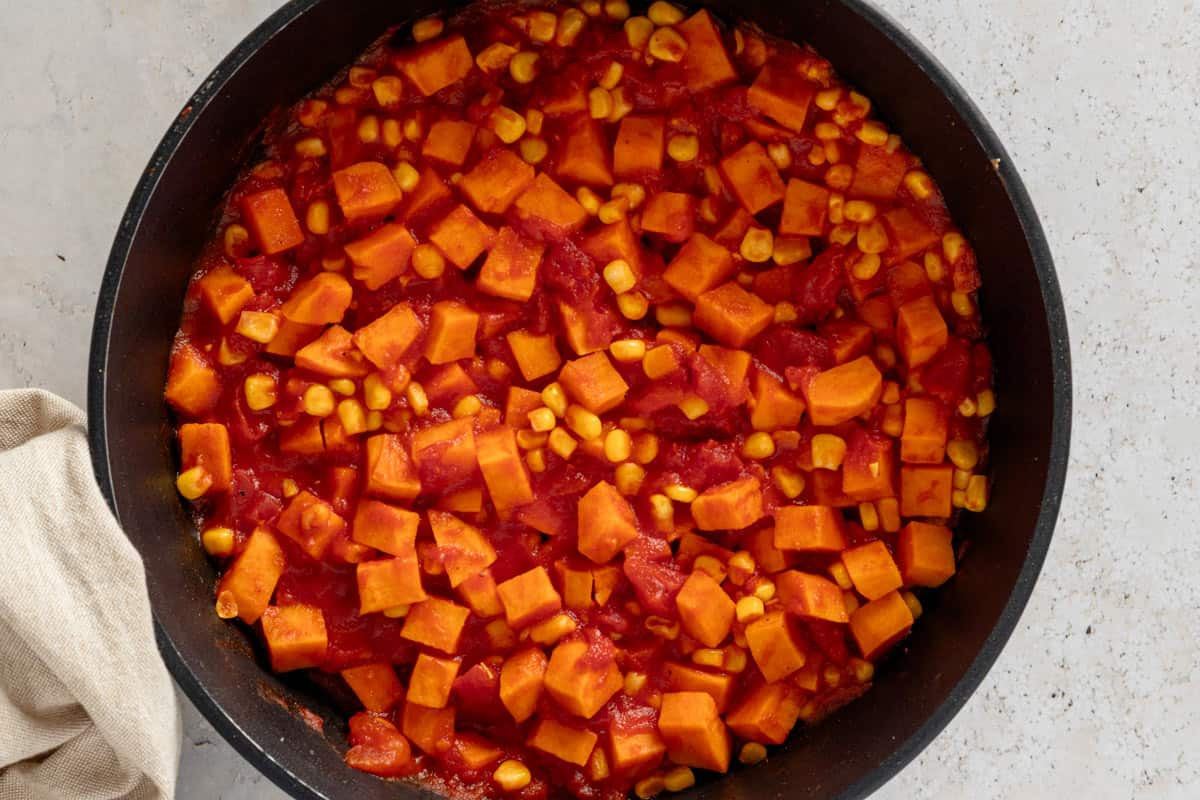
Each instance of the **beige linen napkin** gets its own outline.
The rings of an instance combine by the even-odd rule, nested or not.
[[[171,681],[156,649],[142,563],[105,504],[93,477],[82,412],[63,399],[39,390],[0,391],[0,800],[136,800],[173,797],[181,728]]]

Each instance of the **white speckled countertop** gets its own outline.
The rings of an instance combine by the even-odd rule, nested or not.
[[[929,748],[876,796],[885,800],[905,798],[1194,798],[1200,796],[1200,535],[1197,530],[1200,390],[1200,147],[1200,6],[1193,0],[999,0],[877,0],[935,53],[973,96],[1015,159],[1042,216],[1057,262],[1073,340],[1076,409],[1070,474],[1058,530],[1041,580],[1016,634],[976,695]],[[34,4],[5,0],[0,12],[0,218],[4,222],[0,267],[0,387],[42,386],[83,404],[88,340],[96,291],[113,232],[137,178],[161,134],[200,80],[237,41],[279,4],[277,0],[52,0]],[[186,727],[178,797],[187,800],[284,797],[226,745],[184,700]]]

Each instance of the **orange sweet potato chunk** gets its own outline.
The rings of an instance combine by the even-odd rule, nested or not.
[[[246,624],[253,624],[261,617],[269,605],[276,586],[285,566],[285,556],[275,537],[269,530],[259,527],[248,537],[242,549],[225,572],[218,585],[218,595],[227,592],[231,594],[236,605],[238,617]]]
[[[890,154],[885,148],[863,144],[860,147],[854,170],[854,177],[846,194],[852,198],[864,198],[885,200],[893,198],[897,193],[908,167],[908,158],[900,149]]]
[[[910,368],[920,367],[932,359],[946,344],[949,334],[945,320],[932,296],[927,295],[903,304],[897,311],[896,330],[896,342],[903,358]]]
[[[679,250],[663,274],[663,279],[682,296],[695,304],[700,295],[722,284],[734,271],[736,266],[731,252],[702,233],[694,233]]]
[[[855,360],[821,372],[803,387],[809,413],[813,423],[819,426],[832,426],[846,422],[869,410],[877,403],[882,392],[882,375],[869,356],[863,356]]]
[[[428,476],[434,478],[433,482],[448,485],[457,484],[475,475],[477,469],[474,421],[470,417],[448,421],[417,432],[412,437],[412,458],[422,479]]]
[[[841,555],[841,559],[857,591],[868,599],[873,600],[902,587],[903,583],[898,567],[884,543],[880,541],[875,541],[843,551]]]
[[[468,769],[477,770],[482,769],[502,758],[503,751],[483,736],[467,732],[458,732],[455,737],[453,748],[459,757]]]
[[[353,335],[353,343],[373,365],[384,371],[391,370],[401,363],[424,334],[424,327],[411,306],[402,302],[395,305],[384,314],[367,325],[359,328]]]
[[[506,425],[501,425],[476,436],[476,454],[479,467],[493,504],[497,510],[501,512],[534,502],[534,495],[526,465],[517,444],[514,429]]]
[[[820,333],[829,343],[832,349],[835,363],[843,364],[869,352],[873,339],[872,329],[866,324],[845,318],[828,321],[820,326]]]
[[[346,524],[344,519],[335,512],[330,504],[307,491],[302,491],[293,497],[276,522],[277,530],[292,539],[314,560],[321,560],[330,543],[345,530]]]
[[[797,133],[803,129],[811,102],[817,87],[803,78],[797,69],[773,62],[768,62],[761,69],[747,93],[748,103],[758,111]]]
[[[526,381],[533,381],[557,371],[563,362],[558,351],[554,334],[537,335],[525,330],[518,330],[507,334],[506,339],[520,371]]]
[[[798,571],[790,570],[777,575],[775,579],[780,599],[788,612],[797,616],[808,617],[839,623],[844,623],[848,620],[842,591],[838,585],[825,577]]]
[[[523,302],[530,300],[537,285],[538,274],[545,248],[544,244],[527,240],[511,227],[505,225],[500,230],[481,269],[475,286],[482,292],[501,298]]]
[[[790,567],[795,559],[791,553],[777,547],[774,542],[774,528],[763,528],[743,534],[742,540],[745,548],[754,558],[759,570],[766,574],[774,574]]]
[[[417,185],[407,196],[396,216],[405,222],[419,219],[448,203],[453,197],[453,193],[438,173],[428,164],[421,169]]]
[[[673,692],[702,692],[710,695],[714,700],[719,713],[725,712],[734,695],[735,685],[734,675],[722,672],[711,672],[688,665],[668,661],[664,667],[667,689]]]
[[[701,345],[698,350],[700,356],[717,369],[724,378],[729,387],[729,404],[736,406],[747,400],[747,378],[752,359],[748,352],[714,345]]]
[[[698,529],[707,531],[724,530],[736,531],[748,527],[763,517],[762,488],[758,478],[749,476],[708,488],[696,498],[691,507],[692,515]]]
[[[486,570],[481,573],[465,580],[457,587],[457,591],[476,616],[482,619],[488,619],[499,616],[503,613],[503,607],[499,599],[496,583],[490,571]]]
[[[422,585],[419,559],[414,549],[410,548],[407,552],[397,556],[360,562],[356,567],[356,578],[360,602],[359,613],[364,615],[426,600],[427,596]]]
[[[568,763],[582,767],[587,764],[598,738],[597,734],[590,731],[567,726],[551,718],[542,718],[532,732],[527,743],[532,748],[548,754]]]
[[[686,581],[675,599],[683,629],[692,637],[707,647],[714,648],[720,645],[729,634],[734,619],[735,605],[718,583],[704,571],[694,571]]]
[[[460,204],[431,228],[429,239],[458,269],[465,269],[471,265],[480,254],[490,247],[496,236],[496,231],[482,221],[465,205]]]
[[[264,348],[265,352],[273,355],[286,356],[294,356],[302,347],[315,339],[322,333],[323,325],[307,325],[284,319],[280,324],[277,334]]]
[[[613,339],[615,326],[610,312],[597,310],[593,304],[586,300],[575,306],[560,300],[557,306],[562,327],[562,337],[570,348],[578,355],[582,356],[607,348]]]
[[[409,231],[403,225],[391,223],[381,227],[367,236],[345,245],[344,249],[353,264],[353,276],[371,290],[378,289],[404,272],[409,267],[409,259],[416,243]]]
[[[788,181],[779,229],[782,235],[809,236],[821,236],[824,231],[828,214],[828,204],[830,192],[822,186],[793,178]]]
[[[435,122],[431,125],[421,151],[422,156],[456,168],[462,167],[466,160],[475,134],[475,125],[465,120],[451,119],[443,119]]]
[[[604,564],[611,560],[639,535],[633,508],[614,486],[604,481],[599,481],[580,500],[578,506],[578,549],[581,554],[598,564]]]
[[[694,93],[701,92],[735,81],[738,75],[723,41],[720,31],[708,10],[702,10],[675,26],[687,42],[688,48],[682,60],[682,65],[689,90]]]
[[[662,168],[664,154],[665,120],[661,115],[628,115],[621,120],[616,137],[613,153],[613,164],[616,177],[623,179],[636,179],[659,174]]]
[[[623,259],[630,265],[636,275],[641,275],[643,270],[643,255],[637,237],[626,219],[622,219],[616,222],[596,227],[584,237],[580,244],[581,249],[595,261],[600,268],[617,259]]]
[[[621,725],[617,719],[610,722],[608,731],[612,771],[619,773],[627,773],[639,772],[660,762],[666,751],[666,744],[656,729],[630,729]]]
[[[514,629],[520,629],[542,620],[561,610],[562,606],[561,596],[554,588],[548,573],[544,567],[538,566],[499,584],[497,590],[505,610],[506,622]]]
[[[761,673],[768,682],[781,681],[806,664],[807,656],[802,643],[782,609],[772,611],[746,626],[745,635],[752,656]]]
[[[421,518],[417,513],[379,501],[363,498],[357,505],[352,524],[352,539],[356,542],[394,556],[404,555],[415,551],[415,540]]]
[[[948,414],[946,408],[934,397],[912,397],[905,400],[904,411],[904,420],[901,437],[901,461],[908,463],[918,463],[939,464],[944,460],[948,431]]]
[[[924,251],[940,241],[941,237],[912,210],[904,206],[886,211],[880,218],[887,231],[891,247],[888,253],[889,261],[901,261]]]
[[[325,447],[322,429],[322,420],[315,418],[301,420],[279,432],[280,452],[298,455],[318,455],[324,453]]]
[[[282,189],[275,188],[258,192],[242,199],[241,208],[247,226],[255,237],[261,251],[267,255],[273,255],[293,248],[304,242],[304,235],[286,192]]]
[[[720,161],[720,169],[730,189],[748,212],[754,215],[784,199],[785,187],[776,167],[761,144],[756,141],[752,141]]]
[[[223,264],[210,271],[196,282],[196,286],[203,304],[223,325],[228,325],[236,319],[244,306],[254,297],[254,290],[250,283],[235,272],[231,265]]]
[[[602,414],[615,408],[624,401],[629,386],[613,366],[604,352],[595,352],[569,362],[561,369],[559,381],[570,397],[593,413]]]
[[[357,697],[367,711],[376,712],[386,712],[404,698],[404,689],[391,663],[380,661],[341,670],[341,676]]]
[[[896,462],[894,441],[889,437],[859,430],[851,437],[842,470],[842,492],[848,497],[859,502],[876,500],[896,496],[895,482]]]
[[[751,402],[750,422],[755,431],[793,430],[799,424],[806,406],[803,399],[793,393],[776,378],[763,370],[757,370],[752,381],[754,390]]]
[[[470,615],[470,610],[437,596],[431,596],[412,607],[406,617],[400,636],[404,638],[451,655],[457,652],[460,638],[467,619]]]
[[[366,480],[364,490],[366,494],[398,502],[407,502],[416,498],[420,492],[421,486],[416,468],[400,435],[385,433],[369,437],[366,441],[365,472]]]
[[[611,650],[604,652],[593,652],[586,641],[576,638],[558,644],[553,651],[545,674],[544,683],[546,691],[564,710],[585,719],[591,719],[623,685],[623,678]]]
[[[506,399],[504,417],[504,423],[516,429],[528,427],[528,413],[539,408],[543,405],[540,393],[514,385],[509,387]]]
[[[499,694],[501,701],[516,722],[520,724],[532,717],[542,693],[548,660],[544,653],[537,647],[531,647],[518,652],[507,659],[501,668],[499,683]]]
[[[906,635],[913,623],[912,612],[898,591],[893,591],[858,608],[850,617],[849,625],[851,633],[864,659],[873,660],[883,653],[886,649]]]
[[[535,178],[535,169],[511,150],[497,147],[491,150],[469,171],[460,180],[457,187],[478,211],[484,213],[501,214],[508,210],[517,197],[528,188]]]
[[[474,67],[474,59],[462,35],[453,35],[430,41],[413,48],[407,48],[393,58],[394,65],[426,98],[466,77]]]
[[[663,693],[658,724],[660,733],[667,746],[668,758],[677,764],[723,772],[728,770],[731,756],[732,744],[728,730],[719,715],[713,698],[704,692],[671,692]]]
[[[579,230],[588,219],[587,213],[575,199],[545,173],[539,173],[533,182],[515,201],[516,216],[526,233],[542,241],[560,239]]]
[[[740,287],[736,282],[729,282],[705,292],[697,298],[693,316],[695,325],[721,343],[731,348],[740,349],[765,330],[774,319],[774,308]]]
[[[280,309],[281,314],[288,320],[307,325],[321,325],[340,322],[351,302],[353,290],[349,282],[342,275],[332,272],[322,272],[295,287]]]
[[[697,202],[692,194],[665,191],[656,193],[647,201],[642,213],[642,228],[643,232],[661,235],[666,240],[672,242],[682,242],[690,238],[694,232]]]
[[[434,304],[431,311],[429,328],[425,346],[425,356],[431,364],[444,364],[463,359],[470,358],[474,355],[479,319],[479,314],[466,304],[452,300],[445,300]]]
[[[367,160],[333,172],[332,178],[335,194],[343,214],[347,220],[355,220],[382,217],[390,213],[401,201],[402,195],[391,172],[385,164]]]
[[[904,517],[925,517],[948,518],[951,513],[952,478],[953,468],[951,464],[941,465],[901,465],[901,487],[900,510]]]
[[[725,717],[729,728],[742,739],[767,744],[782,744],[798,720],[803,703],[800,693],[787,683],[768,683],[755,688]]]
[[[949,527],[916,521],[911,521],[901,530],[897,540],[896,559],[905,585],[935,588],[946,582],[956,571],[953,543],[953,533]]]
[[[268,607],[262,616],[262,627],[269,651],[273,672],[284,672],[307,668],[318,667],[325,661],[328,644],[328,638],[322,609],[315,606],[298,604],[294,605]]]
[[[411,674],[407,697],[408,702],[429,708],[439,709],[445,707],[449,700],[453,682],[458,673],[460,662],[456,660],[437,657],[422,652],[417,658]]]
[[[431,367],[431,371],[426,375],[423,384],[430,403],[435,406],[452,407],[455,402],[465,396],[477,392],[479,387],[459,362]]]
[[[818,505],[783,506],[775,511],[774,546],[782,550],[822,553],[840,553],[846,546],[841,514],[834,508]]]
[[[172,352],[165,395],[167,401],[178,410],[194,416],[200,416],[208,412],[216,405],[221,393],[221,384],[216,372],[202,353],[190,344],[180,343]]]
[[[364,361],[363,354],[355,347],[352,335],[344,328],[339,325],[331,325],[317,339],[299,349],[293,357],[297,366],[319,374],[335,378],[349,378],[365,376],[370,368]]]
[[[598,187],[606,187],[613,185],[613,173],[608,145],[599,121],[585,115],[578,115],[566,127],[559,147],[556,174],[560,180]]]
[[[212,477],[211,492],[226,491],[230,486],[232,475],[232,458],[228,430],[224,424],[218,423],[193,424],[181,425],[178,432],[181,452],[181,472],[197,466],[204,468]]]
[[[401,723],[402,733],[420,750],[432,756],[438,756],[450,750],[455,740],[456,707],[452,706],[440,709],[432,709],[406,701],[402,714]]]

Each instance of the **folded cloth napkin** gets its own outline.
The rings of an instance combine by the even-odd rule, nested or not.
[[[173,797],[180,744],[180,721],[171,681],[156,648],[142,562],[109,510],[94,480],[86,437],[84,414],[69,402],[40,390],[0,391],[0,800],[137,800]]]

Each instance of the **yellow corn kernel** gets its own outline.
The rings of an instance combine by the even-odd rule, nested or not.
[[[862,253],[873,254],[883,253],[887,248],[889,239],[886,230],[880,221],[876,220],[872,222],[859,225],[857,231],[857,244]]]
[[[804,491],[805,481],[802,475],[794,470],[781,466],[776,466],[771,468],[771,474],[773,481],[779,490],[789,499],[795,499]]]
[[[598,209],[597,216],[602,223],[611,224],[619,221],[625,218],[629,208],[629,204],[627,198],[617,198],[602,204]]]
[[[392,403],[392,392],[384,383],[379,373],[371,373],[364,381],[363,388],[366,407],[370,410],[381,411],[387,409]]]
[[[684,415],[690,420],[698,419],[708,413],[709,409],[709,404],[702,398],[698,396],[690,396],[679,402],[677,406]]]
[[[202,466],[197,465],[179,474],[176,481],[176,488],[180,494],[189,500],[195,500],[204,495],[211,487],[213,480],[212,474]]]
[[[589,114],[593,119],[604,120],[608,117],[612,110],[612,97],[608,90],[600,86],[596,86],[591,89],[588,94],[588,102]]]
[[[215,605],[216,615],[222,619],[232,619],[237,617],[239,612],[235,595],[230,590],[223,590],[219,592]]]
[[[856,260],[850,271],[855,279],[866,281],[874,278],[878,273],[881,266],[881,259],[879,255],[874,253],[866,253]]]
[[[872,221],[876,218],[878,210],[876,206],[873,202],[862,200],[850,200],[845,203],[843,211],[845,219],[851,222],[860,223],[867,223]]]
[[[390,75],[376,78],[370,85],[377,103],[381,106],[386,108],[395,106],[402,100],[404,91],[402,79],[398,76]]]
[[[878,530],[880,522],[879,516],[876,508],[873,502],[867,501],[859,504],[858,509],[861,523],[864,530],[869,531],[874,531]]]
[[[932,252],[927,252],[924,257],[923,261],[926,274],[930,281],[935,283],[940,282],[945,278],[945,262],[939,254]]]
[[[405,395],[410,407],[415,415],[419,417],[425,416],[429,411],[429,401],[426,393],[422,385],[414,381],[409,383],[405,390]]]
[[[414,270],[420,277],[431,280],[440,277],[445,271],[445,259],[441,252],[433,245],[429,243],[422,243],[415,247],[411,256],[411,262]]]
[[[832,580],[843,590],[849,590],[853,588],[853,583],[844,565],[839,561],[831,564],[828,568],[828,572]]]
[[[860,602],[856,593],[851,590],[845,590],[842,597],[844,608],[847,616],[852,615],[860,606]]]
[[[880,499],[876,503],[880,518],[880,524],[883,530],[887,532],[896,532],[900,530],[901,517],[900,517],[898,500],[894,497]]]
[[[665,784],[663,780],[660,776],[655,775],[643,779],[637,782],[634,787],[634,791],[637,797],[641,800],[646,800],[662,792],[665,788]]]
[[[814,104],[823,111],[833,111],[842,97],[843,91],[838,88],[832,88],[819,91],[814,98]]]
[[[689,162],[695,160],[699,154],[699,138],[691,134],[673,135],[668,141],[667,148],[668,155],[677,162]]]
[[[649,310],[649,303],[647,298],[639,292],[633,291],[617,295],[617,301],[618,307],[622,315],[626,318],[632,320],[639,320],[645,317]]]
[[[289,498],[293,497],[299,493],[300,488],[296,481],[290,478],[282,480],[282,493],[285,498]]]
[[[214,527],[205,530],[202,534],[201,539],[204,550],[210,555],[218,557],[227,557],[233,553],[235,545],[235,538],[234,531],[227,527]]]
[[[416,168],[410,163],[406,161],[401,161],[392,171],[395,180],[399,188],[404,192],[410,192],[415,188],[419,181],[420,175]]]
[[[900,389],[899,384],[894,381],[885,382],[881,396],[881,402],[887,405],[897,404],[900,399]]]
[[[651,508],[651,514],[657,520],[661,521],[673,519],[674,513],[674,507],[670,500],[665,494],[655,493],[650,496],[649,500]]]
[[[357,130],[357,134],[360,141],[367,144],[373,143],[379,140],[381,131],[379,120],[375,115],[366,115],[360,121]]]
[[[881,123],[874,121],[864,121],[856,134],[857,138],[866,144],[874,146],[882,146],[886,144],[888,139],[888,133],[885,127]]]
[[[966,507],[966,494],[965,490],[953,490],[951,494],[951,504],[953,508],[961,509]]]
[[[739,622],[745,623],[749,623],[763,616],[765,609],[763,601],[754,596],[747,596],[738,600],[736,606],[736,617]]]
[[[799,318],[797,310],[793,303],[785,301],[775,304],[774,320],[776,324],[784,324],[795,321]]]
[[[620,62],[611,61],[605,72],[598,82],[599,86],[610,91],[616,88],[619,84],[623,77],[623,66]]]
[[[656,319],[660,325],[667,327],[692,327],[692,312],[689,306],[680,302],[661,304],[655,308]]]
[[[951,305],[956,314],[962,317],[969,317],[973,315],[974,311],[974,305],[969,294],[955,291],[951,293]]]
[[[614,472],[616,489],[622,494],[628,496],[636,495],[640,490],[645,478],[645,469],[636,463],[628,462],[619,465]]]
[[[528,418],[531,429],[535,432],[546,433],[554,429],[556,425],[556,418],[554,413],[548,408],[542,407],[528,413]]]
[[[923,613],[923,609],[922,605],[917,597],[913,592],[905,590],[901,592],[901,597],[909,608],[914,620],[919,619]]]
[[[505,792],[517,792],[528,786],[532,778],[531,772],[521,761],[509,759],[501,763],[493,773],[492,777],[496,784]]]
[[[767,758],[767,751],[765,746],[756,742],[748,742],[743,746],[739,752],[738,759],[740,763],[747,765],[751,765],[758,764]]]
[[[630,696],[636,696],[646,685],[648,681],[648,677],[644,672],[632,671],[625,674],[623,689],[624,693]]]
[[[556,417],[561,418],[566,414],[568,404],[565,392],[562,387],[558,382],[552,382],[545,387],[541,393],[541,398],[544,405],[553,412]]]
[[[989,388],[978,393],[976,399],[976,415],[980,417],[990,416],[995,411],[996,405],[994,391]]]
[[[247,405],[252,411],[260,411],[272,407],[277,401],[276,381],[270,374],[256,373],[246,377],[243,383],[243,390]]]
[[[306,226],[310,232],[316,235],[324,235],[328,233],[330,225],[330,211],[328,203],[322,200],[310,204],[306,212],[305,218]]]
[[[366,419],[366,431],[377,431],[382,427],[384,420],[382,412],[377,410],[371,410],[367,412]]]
[[[724,564],[720,560],[713,556],[709,555],[701,555],[696,557],[693,563],[693,570],[703,572],[707,574],[719,583],[723,582],[727,574]]]
[[[239,224],[232,224],[226,227],[223,236],[223,248],[227,257],[231,258],[235,258],[242,254],[242,250],[249,241],[250,235],[248,229]]]
[[[572,403],[566,408],[565,419],[567,426],[582,439],[589,440],[600,436],[603,432],[602,423],[600,417],[583,407]]]
[[[744,236],[740,244],[739,251],[743,258],[752,263],[763,263],[771,259],[774,249],[774,239],[770,230],[765,228],[751,227]]]
[[[603,278],[613,292],[620,294],[631,291],[636,285],[637,281],[636,276],[628,262],[623,259],[615,259],[607,264],[603,270]]]
[[[952,482],[953,489],[962,490],[966,489],[971,477],[971,472],[959,469],[955,469],[953,473]]]
[[[318,384],[307,388],[302,397],[302,405],[305,412],[311,416],[326,417],[334,412],[334,397],[332,391],[326,386]]]
[[[643,360],[647,352],[646,341],[638,339],[625,339],[614,341],[609,348],[613,359],[621,363],[635,363]]]
[[[631,210],[638,208],[646,198],[646,192],[643,186],[637,183],[632,183],[625,182],[618,183],[612,187],[611,194],[613,198],[623,198],[627,201],[628,207]]]
[[[457,419],[475,416],[481,411],[483,406],[481,401],[477,395],[467,395],[457,402],[452,410],[452,417]]]
[[[854,177],[854,169],[849,165],[835,165],[827,170],[825,176],[825,184],[835,191],[843,192],[850,187]],[[839,207],[839,215],[843,209]]]
[[[969,472],[975,468],[979,460],[978,448],[974,441],[967,440],[952,440],[946,446],[946,452],[949,459],[958,469]]]
[[[366,417],[366,412],[359,400],[352,398],[348,398],[340,402],[337,407],[337,414],[347,434],[354,435],[366,431],[368,427]]]
[[[509,63],[510,76],[519,84],[528,84],[536,78],[538,69],[538,54],[530,51],[522,51],[513,56]]]
[[[590,776],[593,781],[600,782],[606,780],[611,774],[611,769],[603,747],[596,747],[589,758],[587,767]]]
[[[355,105],[364,101],[366,92],[364,90],[346,85],[342,86],[335,90],[334,95],[335,102],[340,105]]]
[[[683,503],[691,503],[698,497],[698,493],[694,488],[683,485],[676,484],[667,486],[663,489],[663,494],[672,500]]]
[[[347,378],[336,378],[329,381],[328,385],[331,390],[340,395],[348,397],[354,395],[357,390],[357,386],[354,381]]]
[[[534,10],[528,16],[528,33],[531,40],[544,44],[553,41],[557,32],[558,18],[551,12],[543,10]]]
[[[381,125],[381,137],[384,145],[390,148],[395,148],[399,146],[403,139],[402,131],[399,123],[396,119],[384,119]]]
[[[548,444],[549,449],[561,458],[568,461],[578,446],[578,443],[567,431],[560,427],[557,427],[549,433]]]
[[[523,160],[532,165],[536,165],[542,162],[547,156],[549,152],[549,147],[546,141],[538,137],[525,137],[520,141],[519,148],[520,154]]]
[[[739,674],[744,671],[748,664],[747,651],[740,646],[730,646],[725,649],[723,659],[723,669],[728,672]]]
[[[327,152],[325,144],[321,138],[316,136],[310,136],[297,141],[294,146],[294,150],[297,155],[304,158],[319,158],[324,156]]]
[[[989,489],[986,476],[982,475],[973,475],[970,479],[967,486],[964,507],[968,510],[975,512],[981,512],[986,509],[989,497]]]
[[[630,457],[632,450],[632,440],[628,432],[620,428],[615,428],[605,436],[604,445],[605,458],[612,463],[622,463]]]
[[[652,633],[662,638],[669,640],[674,640],[678,638],[680,627],[678,622],[661,617],[655,616],[647,616],[644,621],[644,627]]]
[[[952,264],[956,262],[964,254],[966,247],[966,242],[964,237],[960,233],[954,232],[950,232],[943,236],[942,244],[943,254],[946,260]]]
[[[779,142],[769,144],[767,148],[768,155],[777,168],[781,170],[785,170],[791,167],[793,160],[791,151],[785,143]]]
[[[687,53],[688,47],[687,41],[672,27],[660,27],[650,35],[647,47],[647,52],[657,60],[672,63],[679,63]]]
[[[615,21],[622,21],[627,19],[631,13],[629,3],[625,0],[605,0],[603,4],[603,10],[606,16]],[[587,13],[586,7],[584,12]]]
[[[634,16],[625,20],[623,28],[628,45],[635,50],[641,50],[645,48],[655,30],[655,25],[645,16]]]
[[[529,632],[529,638],[534,642],[545,646],[552,645],[565,636],[575,631],[577,627],[575,620],[568,614],[561,612],[532,627]]]
[[[440,18],[434,17],[428,17],[414,23],[412,29],[412,34],[415,42],[423,42],[436,37],[442,33],[444,29],[444,23]]]
[[[600,0],[581,0],[580,9],[589,17],[599,17],[603,12],[603,7]]]
[[[544,113],[537,109],[531,108],[526,110],[525,114],[526,132],[533,136],[540,136],[544,120]]]
[[[424,128],[420,119],[416,117],[412,117],[405,120],[403,124],[403,130],[405,138],[414,142],[420,141],[424,136]]]
[[[656,0],[656,2],[652,3],[647,11],[647,15],[654,24],[660,26],[668,26],[675,25],[680,22],[685,18],[684,12],[676,6],[663,0]]]
[[[634,443],[634,452],[633,457],[636,462],[643,465],[648,464],[657,457],[659,450],[658,438],[655,434],[646,431],[636,435]]]
[[[962,400],[957,409],[959,414],[964,417],[971,417],[975,416],[978,410],[977,405],[974,399],[967,397]]]
[[[742,449],[742,454],[750,459],[761,460],[774,456],[776,448],[774,440],[767,432],[756,432],[747,437]]]
[[[814,468],[835,470],[840,468],[846,453],[847,445],[844,439],[833,434],[815,434],[811,440],[812,459]]]
[[[807,239],[802,237],[792,237],[780,236],[773,239],[772,259],[777,265],[785,266],[797,263],[809,257],[811,253],[811,247]]]
[[[835,664],[827,664],[822,671],[822,678],[826,686],[830,688],[835,688],[839,686],[842,679],[842,675],[840,670]]]
[[[603,202],[601,198],[591,189],[587,187],[580,187],[576,193],[576,199],[589,215],[596,216]]]
[[[701,648],[694,651],[691,655],[691,660],[697,665],[702,666],[719,668],[723,666],[724,658],[724,654],[720,649],[706,648]]]
[[[679,766],[670,770],[663,775],[663,781],[664,787],[667,791],[678,792],[682,791],[695,785],[695,776],[691,768],[684,766]]]
[[[527,451],[525,457],[526,463],[531,472],[538,473],[545,472],[546,468],[545,450],[539,447]]]
[[[838,126],[830,122],[818,122],[814,127],[814,135],[820,140],[825,141],[836,140],[840,138],[842,133]]]
[[[515,437],[518,445],[521,449],[526,450],[536,449],[545,445],[548,439],[548,431],[540,432],[529,429],[522,429],[515,432]],[[550,418],[553,419],[552,413]]]
[[[768,580],[764,580],[756,586],[753,592],[754,596],[766,603],[774,598],[777,590],[774,582]]]
[[[649,379],[655,380],[675,372],[678,368],[674,350],[670,346],[662,345],[649,350],[642,360],[643,371]]]
[[[567,8],[562,13],[557,25],[557,32],[555,36],[555,41],[559,46],[566,47],[572,45],[581,33],[586,25],[587,17],[583,12],[575,8]]]
[[[618,122],[634,109],[631,99],[627,96],[624,86],[619,86],[611,90],[613,105],[613,109],[606,121],[612,123]]]
[[[919,170],[914,170],[907,173],[904,177],[903,181],[904,185],[915,199],[922,200],[928,199],[932,195],[935,190],[932,180],[928,174]]]
[[[730,558],[728,564],[728,576],[731,581],[738,585],[740,585],[753,574],[756,568],[756,564],[752,555],[745,551],[739,551]]]
[[[526,131],[526,121],[523,115],[505,106],[498,106],[489,117],[489,127],[504,144],[512,144],[522,137]]]

